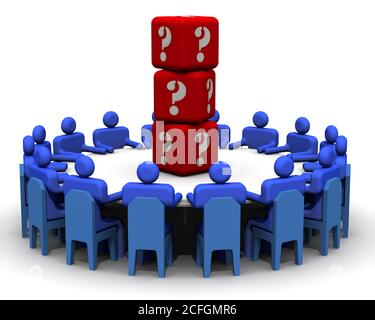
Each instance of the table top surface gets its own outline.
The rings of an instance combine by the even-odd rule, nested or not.
[[[232,177],[229,182],[240,182],[246,186],[247,190],[259,194],[261,191],[261,185],[264,180],[277,177],[274,171],[274,161],[283,154],[270,155],[258,154],[256,150],[252,150],[245,148],[233,150],[224,149],[219,151],[219,159],[230,164],[232,169]],[[139,182],[136,173],[138,165],[143,162],[152,160],[152,150],[139,150],[128,148],[120,150],[117,150],[112,154],[103,155],[87,154],[94,160],[96,169],[92,177],[102,179],[106,181],[108,185],[108,192],[111,194],[122,190],[123,186],[129,182]],[[187,177],[180,177],[161,172],[158,183],[169,183],[174,187],[176,192],[180,192],[184,195],[181,205],[187,205],[186,194],[193,191],[196,185],[203,183],[211,183],[208,173],[200,174]],[[295,163],[295,169],[293,174],[300,175],[303,171],[302,163]],[[70,174],[76,174],[74,164],[70,163],[67,172]]]

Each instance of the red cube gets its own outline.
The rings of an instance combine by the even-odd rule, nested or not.
[[[157,17],[152,20],[152,63],[155,68],[168,69],[180,71],[186,71],[214,69],[218,64],[218,36],[219,24],[217,19],[213,17],[187,16],[168,16],[164,17]]]
[[[200,71],[184,73],[162,70],[155,73],[154,78],[154,114],[156,119],[160,121],[164,121],[176,123],[198,123],[206,121],[215,114],[215,73],[213,70],[207,71]]]
[[[166,172],[180,176],[187,176],[200,173],[207,172],[212,164],[218,161],[218,125],[214,122],[208,121],[196,125],[188,124],[177,124],[165,123],[162,121],[158,121],[153,124],[153,162],[157,164],[161,171]]]

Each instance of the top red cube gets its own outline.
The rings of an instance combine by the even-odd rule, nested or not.
[[[218,64],[218,36],[219,24],[217,19],[213,17],[189,16],[168,16],[164,17],[157,17],[152,20],[152,63],[155,68],[168,69],[176,71],[193,71],[214,69]]]

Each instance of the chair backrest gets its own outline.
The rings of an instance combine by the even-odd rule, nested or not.
[[[97,201],[102,203],[106,201],[106,198],[108,194],[108,188],[106,182],[100,179],[88,178],[82,178],[78,176],[74,176],[70,175],[72,176],[67,176],[64,180],[64,187],[63,185],[64,194],[66,195],[72,190],[79,190],[86,191]]]
[[[290,148],[290,152],[294,153],[299,152],[307,152],[313,154],[317,154],[318,150],[318,141],[316,137],[308,135],[304,135],[296,133],[292,132],[294,133],[289,133],[287,136],[287,143]]]
[[[243,138],[245,138],[247,142],[247,146],[252,149],[256,149],[261,146],[274,142],[276,147],[278,145],[279,137],[278,131],[274,129],[268,128],[260,128],[254,127],[248,126],[250,127],[246,127],[243,131]]]
[[[83,134],[84,133],[76,132],[75,133],[63,135],[56,137],[53,142],[54,152],[58,154],[61,153],[66,152],[81,153],[82,151],[82,147],[85,143],[85,138]]]
[[[20,183],[20,191],[22,204],[20,205],[26,205],[27,202],[26,197],[26,179],[24,169],[24,165],[22,164],[19,165]]]
[[[347,156],[346,154],[342,156],[338,155],[336,156],[335,163],[337,165],[340,167],[340,179],[343,180],[345,179],[347,171]]]
[[[203,225],[204,231],[204,238],[207,245],[213,250],[218,250],[229,249],[239,245],[240,241],[241,207],[237,201],[230,197],[224,197],[220,198],[212,198],[204,207],[204,221]]]
[[[319,169],[313,171],[311,176],[310,189],[309,193],[321,193],[329,180],[336,177],[340,178],[340,166],[335,164],[332,167]]]
[[[350,188],[351,172],[351,164],[347,164],[346,168],[345,183],[345,194],[348,199],[348,197],[350,192]]]
[[[151,184],[135,183],[128,183],[123,187],[122,194],[122,201],[124,205],[128,205],[135,199],[140,197],[149,198],[156,198],[160,200],[165,206],[174,206],[174,202],[175,192],[174,188],[168,184],[161,184],[155,183]]]
[[[165,232],[165,207],[158,198],[138,197],[131,202],[128,207],[128,236],[129,246],[134,245],[141,250],[153,250],[157,247],[159,247],[164,244]]]
[[[95,130],[93,134],[93,139],[94,143],[97,147],[98,143],[101,143],[110,146],[116,149],[122,149],[125,145],[126,140],[129,139],[129,130],[125,127],[119,126],[121,127],[109,128],[104,128]]]
[[[246,204],[246,190],[245,186],[240,183],[232,183],[218,184],[212,183],[210,184],[201,184],[196,187],[194,191],[194,206],[198,208],[203,208],[212,198],[216,198],[231,197],[236,201],[241,204]]]
[[[342,185],[339,177],[328,180],[326,184],[323,191],[323,208],[322,219],[328,223],[328,226],[333,226],[339,224],[341,220],[341,215],[342,193]]]
[[[47,222],[47,191],[42,181],[36,178],[31,178],[27,185],[28,202],[29,212],[29,217],[30,225],[33,225],[37,227],[41,227],[43,223]]]
[[[95,221],[96,205],[95,201],[91,195],[88,192],[80,190],[71,190],[66,194],[65,199],[65,224],[67,237],[74,240],[79,241],[85,242],[89,239],[93,239],[95,235],[96,231]]]
[[[288,241],[297,240],[303,237],[304,219],[304,198],[302,194],[299,190],[293,189],[295,190],[291,190],[280,192],[275,199],[273,207],[274,211],[273,222],[274,226],[273,228],[275,235],[283,241]]]

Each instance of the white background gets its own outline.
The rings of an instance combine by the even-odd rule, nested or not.
[[[0,277],[0,298],[229,298],[374,298],[375,271],[375,231],[373,173],[374,146],[373,119],[375,76],[375,5],[373,1],[318,0],[314,1],[249,1],[205,1],[199,0],[175,1],[80,1],[38,1],[0,0],[0,88],[1,132]],[[201,272],[187,256],[177,260],[175,267],[168,270],[167,279],[158,279],[154,273],[142,271],[137,277],[127,278],[127,261],[112,262],[104,261],[96,272],[89,272],[84,259],[72,267],[64,265],[64,249],[52,250],[50,257],[42,257],[39,250],[28,250],[28,241],[20,238],[19,215],[18,165],[22,156],[22,139],[37,123],[45,126],[50,140],[60,132],[60,120],[66,116],[76,117],[79,130],[87,134],[89,143],[92,130],[100,126],[103,113],[109,109],[117,110],[122,123],[129,127],[133,139],[139,139],[141,125],[149,122],[153,106],[153,72],[150,54],[150,22],[157,15],[212,15],[220,20],[220,63],[217,69],[217,104],[222,116],[222,123],[231,124],[233,139],[240,138],[242,128],[250,124],[253,113],[260,109],[270,113],[270,126],[279,129],[282,144],[287,132],[291,131],[298,116],[307,116],[312,124],[311,133],[322,139],[325,126],[333,123],[349,140],[349,159],[353,166],[350,239],[342,241],[341,250],[330,250],[328,257],[320,257],[316,249],[305,249],[305,265],[298,267],[288,258],[279,272],[272,272],[267,261],[252,262],[242,261],[242,277],[232,277],[230,271],[215,272],[209,280],[201,279]]]

